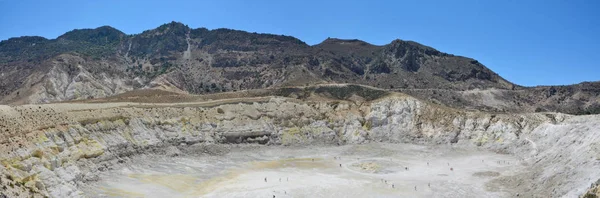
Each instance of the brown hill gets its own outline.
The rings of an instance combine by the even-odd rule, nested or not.
[[[528,98],[532,94],[536,96],[543,88],[524,88],[509,82],[473,59],[444,53],[412,41],[395,40],[386,45],[377,46],[359,40],[327,39],[319,44],[311,46],[293,37],[280,35],[252,33],[227,29],[210,30],[203,28],[193,29],[181,23],[173,22],[135,35],[127,35],[109,26],[92,29],[73,30],[55,39],[47,39],[40,37],[18,37],[0,42],[0,102],[13,104],[48,102],[106,97],[132,90],[144,88],[159,88],[172,91],[196,94],[216,93],[254,89],[332,83],[345,83],[362,84],[384,89],[401,90],[424,98],[453,106],[499,111],[524,111],[543,110],[581,113],[598,101],[577,102],[590,99],[588,95],[597,95],[597,88],[564,88],[571,91],[558,93],[575,101],[565,105],[558,103],[539,107],[533,103],[550,98],[530,101],[532,107],[527,109],[507,108],[493,104],[470,102],[456,102],[450,99],[454,96],[460,99],[468,90],[502,90],[501,101],[523,103],[526,99],[505,99],[514,94]],[[443,90],[441,95],[419,90]]]

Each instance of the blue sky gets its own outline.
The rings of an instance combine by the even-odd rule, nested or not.
[[[37,35],[52,39],[70,30],[78,28],[93,28],[104,25],[109,25],[129,34],[139,33],[171,21],[179,21],[193,28],[204,27],[211,29],[222,27],[257,32],[291,35],[311,44],[317,44],[328,37],[360,39],[378,45],[386,44],[397,38],[416,41],[444,52],[474,58],[510,81],[525,86],[570,84],[586,81],[600,81],[600,47],[600,0],[548,0],[544,1],[490,0],[456,0],[452,1],[410,0],[377,0],[365,1],[343,0],[321,1],[307,0],[293,2],[277,0],[166,1],[68,0],[60,1],[0,0],[0,40],[26,35]]]

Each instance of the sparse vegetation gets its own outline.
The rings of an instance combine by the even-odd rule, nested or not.
[[[357,85],[349,85],[345,86],[338,87],[334,86],[322,86],[315,89],[314,92],[318,94],[327,94],[332,96],[333,98],[341,100],[346,100],[350,98],[354,94],[363,98],[369,101],[377,99],[386,96],[389,92],[373,89],[372,89]]]
[[[253,33],[228,29],[209,30],[205,28],[193,29],[181,23],[171,22],[135,35],[127,35],[111,27],[105,26],[93,29],[83,29],[70,31],[54,39],[32,36],[13,38],[0,42],[0,73],[11,74],[0,78],[0,98],[6,103],[26,100],[29,95],[23,89],[40,87],[28,83],[34,74],[45,74],[56,65],[59,72],[64,72],[70,79],[84,71],[90,72],[90,81],[102,81],[104,75],[122,82],[141,82],[126,86],[116,83],[106,86],[116,90],[145,87],[160,76],[164,76],[166,83],[188,92],[198,94],[210,94],[238,90],[290,87],[323,83],[338,83],[363,84],[384,89],[408,89],[401,90],[431,102],[456,107],[498,112],[541,111],[555,111],[574,114],[600,114],[598,105],[587,106],[599,97],[600,83],[582,83],[577,85],[525,88],[506,81],[474,59],[451,55],[412,41],[395,40],[386,45],[378,46],[359,40],[330,38],[317,45],[311,46],[292,36]],[[302,99],[307,98],[310,92],[325,94],[344,101],[353,94],[371,100],[381,97],[382,92],[369,90],[356,90],[350,87],[342,90],[327,88],[300,91],[289,88],[280,89],[277,95]],[[494,88],[503,92],[497,96],[499,103],[508,103],[499,107],[472,101],[460,95],[460,91],[477,89],[486,90]],[[74,94],[61,97],[47,97],[39,100],[58,100],[62,98],[96,98],[117,93],[104,93],[104,88],[95,91],[78,89]],[[188,42],[193,55],[189,61],[182,59],[182,53],[187,50]],[[436,89],[443,90],[433,95],[427,92],[417,93],[410,90],[424,90]],[[47,91],[61,93],[48,87]]]
[[[107,57],[114,53],[119,42],[124,34],[116,29],[106,26],[93,29],[75,30],[68,32],[54,40],[49,40],[42,37],[24,37],[14,38],[0,42],[0,63],[5,62],[9,62],[21,60],[37,61],[49,58],[62,53],[67,53],[71,52],[78,53],[95,58]]]
[[[598,104],[595,104],[583,109],[584,110],[579,109],[581,110],[574,112],[574,114],[579,115],[587,115],[596,114],[600,114],[600,104],[596,103]]]
[[[120,120],[122,120],[125,124],[129,124],[129,118],[120,115],[118,116],[109,117],[103,118],[92,118],[81,120],[79,122],[81,125],[86,126],[84,125],[94,124],[98,123],[102,121],[107,121],[114,122]]]

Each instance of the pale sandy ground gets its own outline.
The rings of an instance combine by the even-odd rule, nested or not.
[[[500,175],[511,175],[526,168],[514,157],[487,152],[441,146],[432,147],[400,144],[368,144],[334,147],[298,148],[274,147],[262,147],[251,149],[236,149],[224,156],[184,157],[171,158],[151,156],[139,157],[124,166],[102,174],[100,181],[92,184],[83,190],[91,197],[271,197],[462,197],[512,197],[518,192],[490,192],[486,190],[486,182]]]

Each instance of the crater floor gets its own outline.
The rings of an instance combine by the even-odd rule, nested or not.
[[[482,151],[446,146],[422,146],[418,145],[373,143],[364,145],[352,145],[333,147],[306,147],[254,146],[237,146],[230,148],[228,153],[220,156],[185,154],[175,157],[152,155],[139,156],[109,171],[102,172],[97,181],[84,186],[84,192],[91,197],[287,197],[488,197],[511,197],[517,193],[503,188],[500,182],[489,182],[496,178],[518,174],[528,167],[518,159],[511,156]]]

